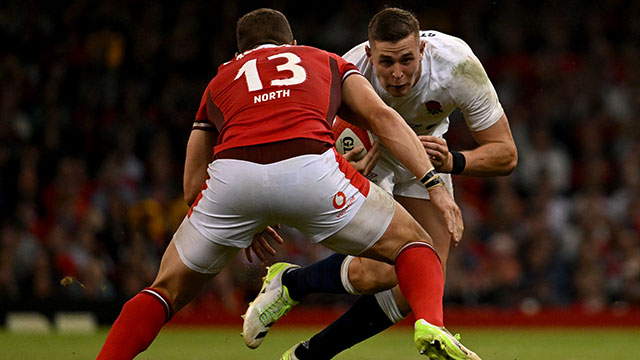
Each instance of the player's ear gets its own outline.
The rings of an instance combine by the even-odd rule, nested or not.
[[[295,45],[297,45],[297,41],[294,39],[293,38],[292,42],[289,43],[289,45],[297,46]]]
[[[419,49],[420,57],[421,61],[424,55],[424,51],[426,46],[426,42],[424,41],[420,41]]]
[[[371,49],[368,45],[365,45],[365,51],[368,59],[371,61],[372,56]]]

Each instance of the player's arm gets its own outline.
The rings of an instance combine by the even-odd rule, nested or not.
[[[433,167],[420,142],[413,131],[397,112],[383,102],[366,79],[359,75],[351,75],[344,79],[342,97],[343,102],[340,112],[340,116],[357,126],[366,129],[370,129],[389,150],[415,175],[420,178]]]
[[[420,141],[415,133],[395,110],[385,104],[365,78],[359,75],[351,75],[344,80],[342,95],[343,104],[340,112],[340,116],[353,122],[354,124],[373,131],[379,139],[391,152],[401,162],[419,179],[424,179],[433,167]],[[457,245],[461,238],[463,230],[462,216],[460,210],[449,193],[444,186],[427,187],[432,201],[440,210],[443,214],[449,231],[452,235],[454,245]]]
[[[200,191],[203,184],[207,177],[207,170],[208,164],[212,161],[213,147],[216,142],[218,133],[214,130],[209,130],[193,129],[189,137],[187,145],[183,181],[184,199],[190,206],[195,200]]]
[[[466,164],[465,169],[462,174],[470,176],[497,176],[508,175],[515,169],[518,159],[517,150],[512,135],[506,115],[504,115],[493,125],[483,131],[472,132],[472,135],[479,145],[478,147],[472,150],[462,151],[462,153],[465,157]]]
[[[436,168],[440,172],[460,174],[468,176],[476,176],[480,177],[509,175],[516,168],[518,157],[516,148],[506,115],[504,113],[498,121],[486,129],[470,133],[479,145],[479,146],[471,150],[465,150],[457,154],[450,151],[444,139],[431,136],[423,136],[419,137]]]

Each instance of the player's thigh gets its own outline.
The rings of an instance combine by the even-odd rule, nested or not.
[[[349,264],[348,275],[349,273],[349,281],[357,292],[363,294],[372,294],[389,289],[397,284],[397,279],[394,266],[383,262],[362,257],[355,257]]]
[[[425,242],[433,245],[432,241],[429,235],[407,211],[399,203],[395,202],[396,209],[392,219],[385,231],[376,243],[368,249],[359,255],[377,260],[384,261],[390,264],[396,263],[394,262],[401,249],[406,245],[413,242]]]
[[[218,159],[209,165],[208,170],[209,178],[188,214],[189,221],[197,231],[211,242],[238,248],[245,248],[250,245],[254,235],[262,231],[267,225],[278,223],[269,217],[269,207],[271,202],[270,193],[264,188],[266,167],[246,161],[231,159]]]
[[[216,244],[208,240],[203,236],[190,224],[189,220],[185,218],[173,237],[162,258],[159,271],[152,285],[153,288],[158,290],[168,297],[172,304],[175,313],[199,295],[207,284],[237,253],[240,249]]]
[[[393,264],[398,253],[402,247],[409,243],[422,241],[431,244],[431,240],[428,235],[417,222],[391,195],[375,185],[371,184],[370,190],[365,200],[357,210],[352,219],[338,231],[321,242],[325,246],[339,253],[361,256]]]
[[[165,295],[171,303],[174,312],[177,312],[197,296],[202,290],[214,275],[195,272],[183,264],[178,255],[174,242],[172,241],[167,248],[164,253],[158,273],[151,287],[159,291]]]
[[[444,267],[446,264],[451,244],[451,236],[446,227],[446,223],[442,213],[436,208],[430,200],[421,199],[401,196],[396,195],[395,198],[428,233],[431,237],[434,245]]]
[[[363,197],[364,201],[358,201],[348,208],[348,212],[344,216],[334,217],[327,222],[319,222],[329,228],[332,226],[341,225],[337,222],[344,222],[344,225],[338,231],[319,242],[324,246],[338,253],[354,255],[358,256],[371,247],[381,238],[394,218],[397,204],[391,195],[375,185],[371,183],[367,196]],[[377,259],[388,261],[386,257],[380,256]],[[345,218],[350,215],[350,219]]]

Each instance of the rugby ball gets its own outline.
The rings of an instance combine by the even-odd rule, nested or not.
[[[332,129],[336,140],[335,147],[338,152],[343,155],[352,150],[358,146],[364,146],[365,150],[353,159],[358,160],[362,159],[371,148],[375,141],[372,133],[368,130],[362,129],[345,121],[338,117],[336,117],[333,124]]]

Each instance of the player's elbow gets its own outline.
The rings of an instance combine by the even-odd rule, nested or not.
[[[503,169],[503,175],[510,175],[515,169],[517,165],[518,161],[518,154],[515,145],[514,145],[509,147],[509,148],[506,152]]]
[[[383,104],[379,105],[371,106],[367,115],[367,119],[371,129],[378,136],[386,134],[387,131],[392,130],[394,125],[394,121],[401,120],[402,118],[396,115],[395,111],[391,108]],[[402,120],[398,123],[402,124]]]
[[[191,206],[194,202],[199,192],[197,191],[190,190],[189,188],[185,186],[183,190],[184,190],[184,194],[183,197],[187,205]]]
[[[185,193],[183,198],[187,204],[187,205],[191,206],[195,200],[195,197],[193,197],[189,194]]]

